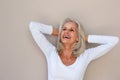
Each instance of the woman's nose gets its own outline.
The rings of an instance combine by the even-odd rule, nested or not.
[[[68,34],[69,32],[69,30],[67,30],[64,32]]]

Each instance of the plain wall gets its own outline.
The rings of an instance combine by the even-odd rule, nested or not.
[[[120,0],[0,0],[0,80],[47,80],[47,66],[45,57],[34,41],[32,37],[28,27],[30,21],[36,21],[41,22],[46,24],[50,24],[54,26],[58,27],[63,20],[67,17],[73,17],[78,19],[81,23],[85,30],[87,34],[94,34],[109,35],[116,36],[120,37]],[[96,60],[91,62],[88,67],[84,77],[84,80],[120,80],[120,41],[114,48],[105,55],[102,57]],[[51,38],[50,40],[54,43],[55,39]]]

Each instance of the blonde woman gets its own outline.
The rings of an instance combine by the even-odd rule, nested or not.
[[[35,22],[31,22],[29,26],[30,28],[30,30],[34,39],[38,45],[39,47],[43,52],[46,57],[48,66],[48,80],[83,80],[84,74],[87,67],[90,62],[95,59],[103,55],[109,51],[117,44],[119,40],[118,37],[112,36],[93,35],[86,35],[78,22],[78,21],[68,18],[67,18],[60,27],[59,30],[55,29],[52,25],[46,25],[41,23]],[[53,36],[58,36],[57,48],[52,44],[45,38],[44,34],[55,35]],[[92,48],[86,49],[86,42],[91,43],[96,43],[100,44],[99,46]]]

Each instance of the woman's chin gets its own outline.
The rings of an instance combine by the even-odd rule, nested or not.
[[[70,44],[70,40],[64,40],[66,39],[62,40],[62,43],[65,44]]]

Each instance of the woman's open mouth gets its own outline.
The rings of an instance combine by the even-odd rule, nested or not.
[[[70,39],[71,37],[67,35],[64,35],[63,38],[66,39]]]

